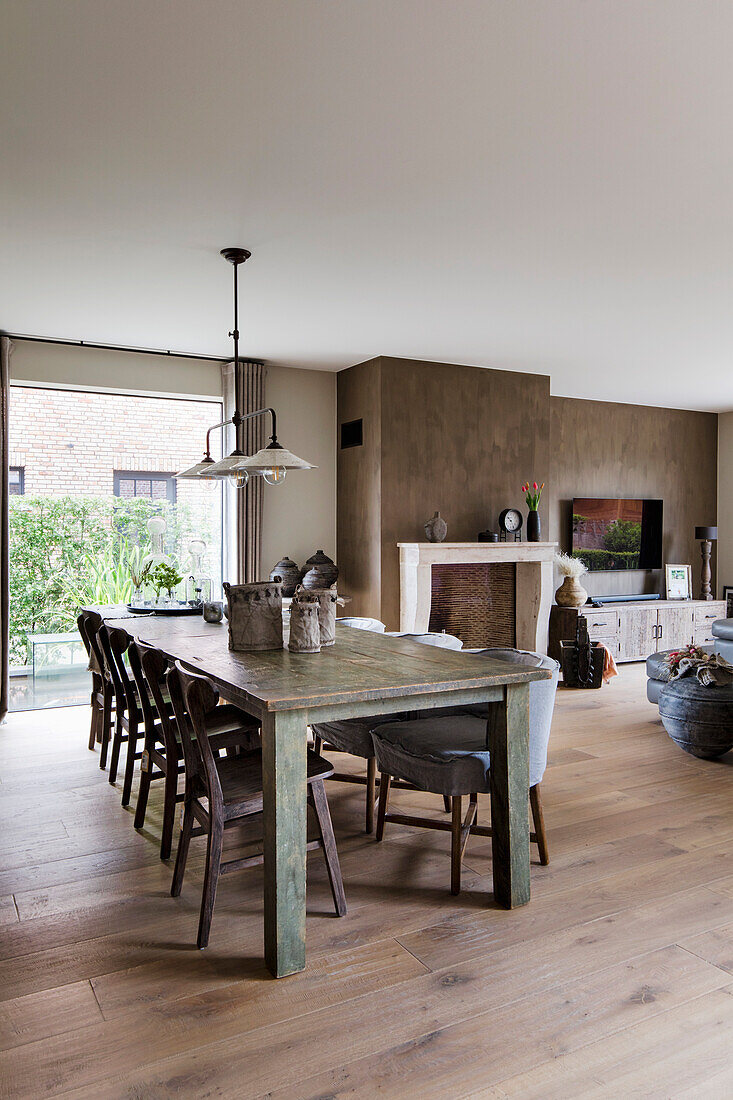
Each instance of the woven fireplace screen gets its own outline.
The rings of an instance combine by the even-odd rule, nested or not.
[[[497,646],[515,647],[516,638],[516,568],[514,563],[483,563],[433,565],[431,571],[431,610],[429,624],[430,631],[445,631],[460,638],[466,648]]]

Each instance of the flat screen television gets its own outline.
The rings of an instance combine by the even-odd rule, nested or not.
[[[582,559],[590,571],[657,569],[662,567],[662,524],[663,502],[657,499],[601,498],[574,498],[573,503],[572,528],[572,555]]]

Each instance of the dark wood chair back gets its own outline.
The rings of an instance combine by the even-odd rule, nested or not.
[[[203,782],[212,812],[223,812],[223,798],[220,780],[213,751],[208,738],[208,718],[218,705],[219,695],[213,685],[207,678],[190,672],[177,661],[166,677],[183,749],[187,778],[197,776]]]
[[[78,628],[87,652],[94,663],[98,666],[99,674],[102,678],[109,678],[105,660],[98,636],[103,622],[102,618],[97,612],[88,611],[81,611],[77,619]]]
[[[90,660],[91,660],[92,654],[90,643],[86,630],[86,625],[84,613],[80,613],[77,617],[77,627],[85,649]]]
[[[143,683],[138,685],[141,697],[141,705],[145,722],[159,720],[161,725],[166,753],[170,760],[177,760],[179,755],[177,745],[175,719],[171,718],[169,706],[165,698],[166,676],[171,667],[171,663],[162,652],[149,644],[138,641],[130,646],[129,655],[131,667],[136,680],[141,676]]]
[[[137,713],[138,707],[137,695],[134,683],[124,659],[125,654],[129,648],[131,640],[125,631],[118,629],[111,628],[103,624],[98,634],[99,641],[112,679],[118,713],[122,713],[126,710],[133,715]]]
[[[137,689],[137,695],[144,722],[146,729],[151,729],[158,717],[156,704],[152,694],[152,690],[143,671],[140,650],[140,644],[133,641],[128,646],[127,655],[132,676]]]

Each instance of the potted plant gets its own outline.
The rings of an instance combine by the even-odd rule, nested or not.
[[[173,601],[173,591],[181,582],[183,578],[174,566],[165,562],[161,562],[154,569],[151,574],[150,579],[156,591],[156,603],[160,598],[160,593],[162,589],[166,589],[170,601]]]
[[[565,607],[580,608],[587,602],[588,594],[579,582],[579,578],[588,571],[585,563],[579,558],[563,553],[555,554],[554,561],[560,574],[564,578],[562,583],[555,593],[555,598],[558,605]]]
[[[150,578],[152,562],[148,561],[139,562],[139,553],[136,560],[130,562],[130,573],[133,589],[131,598],[131,602],[136,605],[141,605],[144,599],[144,595],[143,588]]]

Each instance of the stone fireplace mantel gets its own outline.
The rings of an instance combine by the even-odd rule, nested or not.
[[[400,561],[400,630],[418,633],[428,632],[430,619],[432,565],[511,563],[516,564],[516,644],[518,648],[547,653],[549,618],[553,595],[553,563],[557,543],[502,542],[498,543],[399,543]]]

